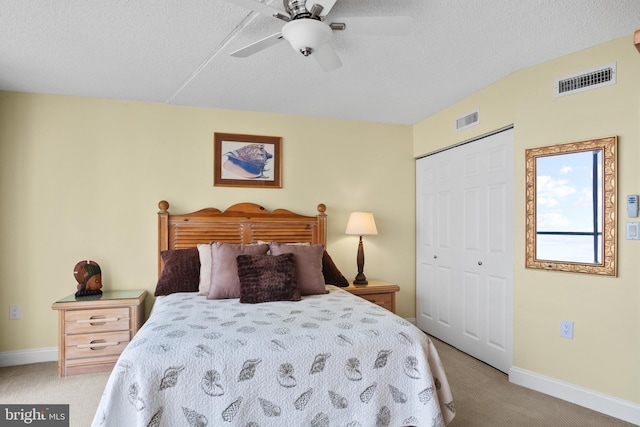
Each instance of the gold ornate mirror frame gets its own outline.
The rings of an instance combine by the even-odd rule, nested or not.
[[[526,268],[613,276],[617,275],[617,136],[598,139],[529,149],[525,153],[526,163]],[[550,260],[538,259],[536,247],[538,235],[537,222],[537,202],[538,198],[537,187],[538,176],[536,172],[537,160],[541,157],[584,152],[602,150],[602,168],[601,172],[602,188],[602,193],[600,201],[602,212],[601,263],[585,263],[560,260]]]

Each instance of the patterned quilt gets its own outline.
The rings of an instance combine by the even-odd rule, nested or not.
[[[241,304],[238,299],[210,300],[192,293],[177,293],[157,298],[151,316],[124,351],[110,377],[92,425],[117,427],[130,426],[240,426],[244,427],[293,426],[331,427],[408,426],[443,426],[454,417],[452,396],[436,349],[428,337],[409,322],[382,308],[329,284],[327,295],[304,296],[300,302],[273,302],[258,304]]]

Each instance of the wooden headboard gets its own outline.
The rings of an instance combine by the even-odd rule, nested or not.
[[[229,243],[254,243],[258,241],[272,241],[284,243],[303,242],[326,245],[327,221],[326,208],[324,204],[317,205],[317,216],[305,216],[283,209],[278,209],[270,212],[263,207],[252,203],[240,203],[227,208],[224,212],[212,207],[185,214],[170,214],[168,201],[159,201],[158,224],[158,275],[162,272],[163,265],[160,252],[171,249],[181,249],[193,247],[200,243],[207,243],[214,241]]]

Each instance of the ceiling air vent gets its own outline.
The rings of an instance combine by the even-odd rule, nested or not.
[[[563,96],[614,84],[616,83],[616,62],[610,64],[569,76],[556,79],[555,84],[555,97]]]
[[[456,131],[458,131],[475,125],[479,123],[479,109],[474,111],[456,119],[455,124]]]

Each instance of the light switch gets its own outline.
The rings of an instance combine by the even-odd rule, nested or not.
[[[626,239],[629,240],[640,240],[640,222],[627,222],[626,225]]]

